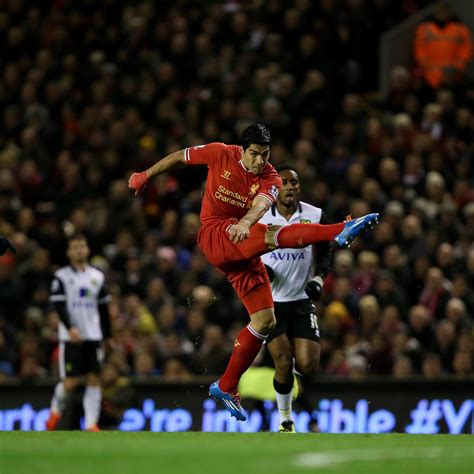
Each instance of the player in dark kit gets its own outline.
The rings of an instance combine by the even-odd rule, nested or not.
[[[331,225],[309,224],[296,224],[269,227],[257,222],[274,203],[281,186],[281,178],[269,162],[271,139],[269,130],[260,123],[246,127],[241,138],[241,146],[213,143],[187,148],[170,154],[145,171],[132,174],[129,180],[129,186],[136,194],[143,190],[149,178],[174,169],[183,163],[190,165],[208,165],[208,173],[200,218],[202,224],[197,236],[197,244],[209,262],[224,272],[250,315],[250,322],[237,337],[229,363],[222,377],[210,386],[210,395],[221,401],[234,417],[241,421],[246,419],[237,390],[239,379],[251,364],[258,353],[266,337],[275,326],[275,320],[270,282],[260,256],[276,248],[299,248],[322,241],[334,241],[336,246],[345,247],[365,228],[374,226],[378,221],[378,213],[369,214],[359,219]]]
[[[313,375],[318,367],[320,355],[320,338],[315,306],[312,302],[320,299],[324,282],[323,278],[330,272],[332,251],[328,242],[321,242],[313,246],[295,249],[284,249],[267,253],[262,258],[270,277],[275,308],[276,326],[266,339],[266,345],[272,357],[275,368],[275,373],[273,382],[278,411],[281,419],[279,432],[296,432],[292,417],[293,374],[294,366],[301,375]],[[314,223],[324,223],[324,216],[321,209],[299,200],[300,190],[299,175],[293,167],[286,165],[278,169],[283,184],[275,203],[259,222],[269,225],[283,225],[297,222]]]

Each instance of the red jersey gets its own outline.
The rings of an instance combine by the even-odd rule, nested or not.
[[[212,219],[242,218],[252,206],[255,196],[265,196],[273,205],[275,201],[282,183],[281,178],[272,165],[267,162],[264,167],[262,173],[258,175],[254,174],[246,169],[241,161],[242,153],[242,147],[235,145],[228,145],[221,143],[212,143],[185,149],[185,163],[192,165],[207,165],[209,169],[207,179],[200,217],[203,224]]]

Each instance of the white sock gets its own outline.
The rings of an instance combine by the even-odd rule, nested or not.
[[[65,396],[65,392],[64,383],[65,382],[61,381],[56,384],[50,407],[51,412],[62,413],[64,406]]]
[[[292,404],[292,395],[293,389],[287,394],[281,394],[275,391],[277,406],[280,416],[280,422],[291,420]]]
[[[83,405],[85,416],[85,422],[86,430],[92,426],[97,424],[99,418],[102,398],[101,389],[99,386],[87,386],[84,393],[83,401]]]

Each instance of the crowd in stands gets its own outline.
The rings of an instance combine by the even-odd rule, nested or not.
[[[190,380],[195,375],[223,373],[237,332],[247,321],[246,313],[223,276],[207,263],[195,246],[205,168],[195,167],[155,179],[138,198],[126,188],[130,172],[144,169],[168,153],[189,146],[215,141],[237,143],[242,128],[258,120],[270,127],[273,138],[271,161],[276,165],[287,162],[297,167],[305,201],[322,207],[331,222],[379,211],[383,220],[374,231],[357,239],[349,250],[337,251],[317,310],[321,334],[321,374],[358,379],[372,375],[440,377],[473,375],[474,255],[474,84],[466,77],[432,88],[405,67],[394,68],[389,96],[381,98],[372,93],[377,87],[377,44],[381,33],[428,3],[421,1],[320,0],[228,2],[166,1],[14,1],[0,2],[0,230],[18,249],[0,258],[0,382],[16,376],[24,380],[57,375],[57,316],[47,303],[52,272],[66,263],[66,237],[76,232],[86,235],[92,251],[91,263],[105,272],[111,296],[112,339],[108,344],[107,371],[109,375],[157,376],[170,381]]]

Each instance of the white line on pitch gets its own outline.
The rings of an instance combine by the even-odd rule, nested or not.
[[[314,452],[302,453],[296,456],[292,464],[299,467],[323,467],[327,468],[334,467],[338,464],[342,464],[357,461],[370,461],[391,460],[413,458],[419,458],[422,456],[429,458],[433,458],[440,457],[442,450],[434,448],[429,448],[425,449],[419,449],[413,452],[406,451],[404,452],[398,452],[390,450],[378,450],[373,452],[369,451],[352,450],[348,451],[336,451],[316,453]]]

